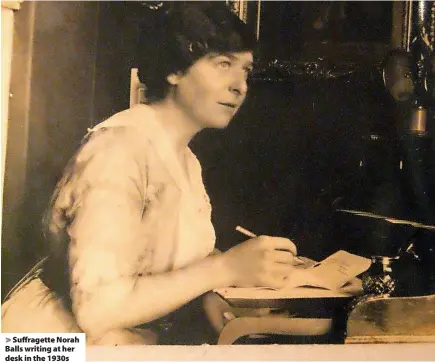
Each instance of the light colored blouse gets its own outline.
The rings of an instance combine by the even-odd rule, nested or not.
[[[98,285],[111,283],[123,289],[112,293],[124,293],[135,288],[135,278],[170,271],[188,265],[204,258],[214,250],[215,235],[211,220],[211,207],[202,179],[200,163],[190,149],[186,149],[187,175],[181,166],[167,134],[156,118],[154,111],[147,105],[138,105],[130,109],[120,112],[90,130],[81,149],[70,162],[54,193],[51,210],[48,216],[48,229],[52,242],[63,243],[67,237],[69,244],[71,279],[71,298],[74,311],[93,297],[93,292]]]

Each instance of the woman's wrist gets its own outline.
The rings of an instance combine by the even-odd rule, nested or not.
[[[214,282],[214,288],[227,287],[233,285],[234,278],[230,270],[226,261],[226,256],[224,252],[219,254],[213,255],[208,258],[211,263],[211,276]]]

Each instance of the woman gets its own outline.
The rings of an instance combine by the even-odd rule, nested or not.
[[[3,307],[3,332],[85,331],[90,344],[116,344],[155,343],[156,339],[151,330],[169,315],[212,289],[227,286],[254,286],[281,287],[292,270],[296,248],[289,239],[263,236],[249,240],[223,253],[214,253],[215,235],[210,219],[211,207],[202,181],[200,165],[188,146],[191,139],[204,128],[225,128],[244,101],[247,90],[247,78],[253,63],[253,39],[247,32],[243,23],[220,2],[205,2],[189,3],[173,2],[169,8],[165,7],[155,10],[153,23],[143,30],[139,48],[139,79],[146,85],[148,104],[137,106],[114,115],[91,130],[80,150],[70,162],[56,189],[45,221],[51,256],[40,273],[36,273],[14,292]],[[27,320],[19,324],[18,313]]]

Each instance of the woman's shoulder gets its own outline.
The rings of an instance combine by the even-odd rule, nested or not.
[[[89,130],[83,139],[80,147],[71,158],[64,170],[63,181],[67,180],[70,184],[84,181],[95,180],[110,176],[110,179],[125,177],[135,178],[140,176],[140,170],[145,169],[148,161],[148,142],[142,133],[137,130],[140,128],[141,117],[144,113],[133,109],[129,109],[116,114]],[[118,171],[123,169],[123,173]]]
[[[133,137],[138,134],[138,129],[146,130],[146,124],[154,115],[149,106],[143,105],[138,105],[133,107],[116,113],[88,130],[87,136],[96,134],[106,132],[106,137],[110,137],[110,135],[128,136]]]
[[[148,121],[146,120],[154,117],[154,113],[148,105],[143,104],[139,104],[132,107],[118,112],[114,114],[92,128],[91,131],[96,131],[102,128],[130,127],[138,127],[142,123]]]
[[[104,121],[89,129],[82,142],[83,146],[81,152],[86,148],[94,150],[116,150],[125,153],[130,153],[134,150],[138,150],[142,151],[147,144],[146,140],[147,130],[146,124],[148,119],[154,116],[147,106],[135,107],[118,112]]]

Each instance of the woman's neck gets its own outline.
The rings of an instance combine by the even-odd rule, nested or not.
[[[184,154],[186,148],[191,140],[201,129],[195,124],[177,107],[169,100],[163,100],[163,101],[151,104],[150,107],[156,112],[157,120],[163,127],[168,134],[175,151],[180,155]]]

